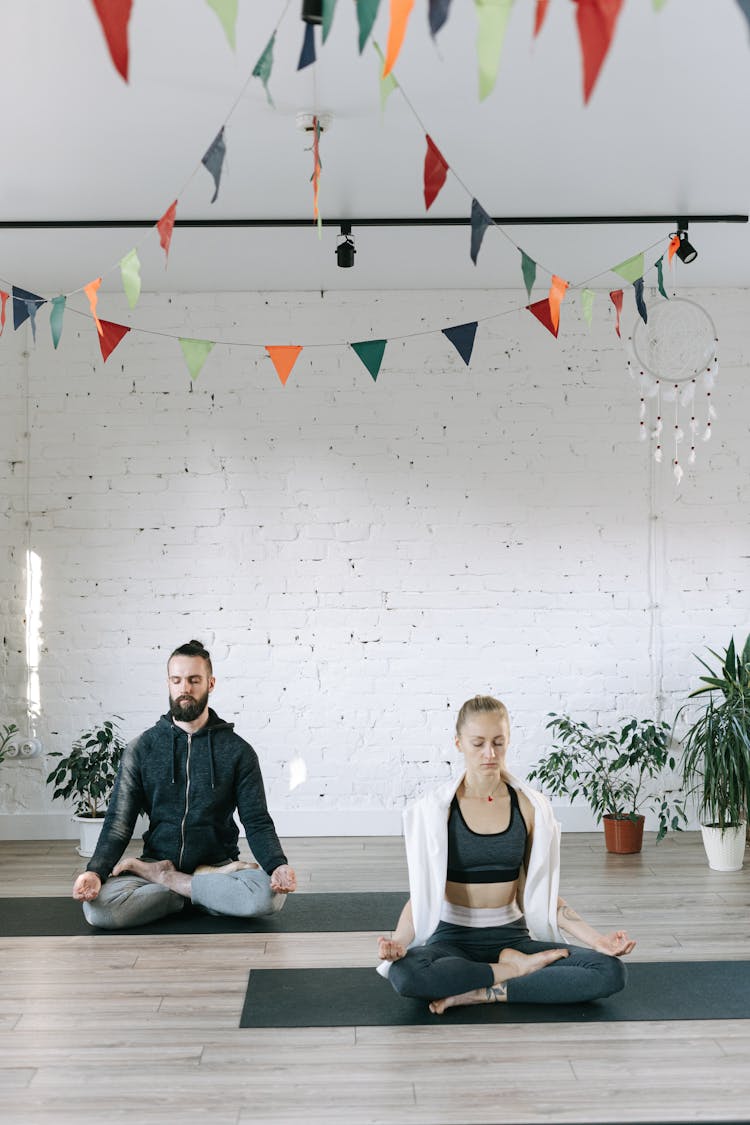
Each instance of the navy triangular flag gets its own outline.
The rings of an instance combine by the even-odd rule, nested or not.
[[[648,317],[647,310],[644,299],[644,279],[642,277],[635,280],[633,284],[634,288],[636,306],[639,313],[644,322],[647,323]]]
[[[316,62],[316,55],[314,31],[314,25],[310,23],[305,23],[305,27],[303,43],[297,67],[298,71]]]
[[[444,335],[450,340],[467,366],[469,364],[473,348],[478,322],[474,321],[469,323],[445,329],[442,330]]]
[[[41,297],[22,288],[14,286],[12,288],[14,330],[17,330],[29,317],[33,310],[34,314],[40,306],[45,303],[45,298]]]
[[[473,199],[471,213],[471,258],[476,266],[479,251],[486,230],[493,220],[476,199]]]
[[[223,163],[226,151],[224,139],[224,128],[223,126],[202,158],[202,163],[213,177],[215,184],[215,190],[210,202],[214,203],[218,195]]]

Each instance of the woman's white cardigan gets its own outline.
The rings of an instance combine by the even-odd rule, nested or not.
[[[464,774],[445,783],[405,809],[403,819],[415,937],[409,948],[424,944],[437,927],[445,894],[448,851],[447,823],[451,803]],[[511,775],[506,775],[510,784],[528,798],[534,808],[534,825],[531,850],[527,870],[522,865],[517,898],[533,940],[559,942],[564,941],[557,924],[560,857],[560,826],[546,797]],[[383,961],[378,967],[378,973],[387,977],[391,962]]]

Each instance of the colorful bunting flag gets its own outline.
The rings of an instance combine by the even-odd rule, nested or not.
[[[553,336],[557,339],[559,324],[559,318],[557,324],[553,322],[552,313],[549,298],[545,298],[527,306],[526,307]]]
[[[233,50],[236,49],[236,23],[238,11],[238,0],[207,0],[208,4],[216,13],[221,23],[230,46]]]
[[[383,339],[352,343],[351,346],[369,372],[373,380],[376,381],[379,373],[387,341]]]
[[[657,270],[657,282],[659,291],[664,298],[669,299],[664,286],[663,273],[663,253],[655,263],[654,263]]]
[[[527,293],[528,299],[530,300],[532,291],[536,276],[537,263],[521,249],[522,261],[522,273]]]
[[[739,6],[749,24],[750,24],[750,0],[738,0]],[[661,0],[662,5],[667,0]]]
[[[214,179],[215,189],[210,202],[214,203],[218,196],[222,169],[226,151],[224,136],[224,125],[222,127],[202,158],[201,162]]]
[[[91,0],[101,25],[113,63],[124,80],[128,82],[129,55],[128,36],[128,27],[132,6],[132,0]]]
[[[473,262],[476,266],[478,256],[486,229],[492,223],[492,219],[476,199],[473,199],[471,213],[471,243],[470,254]]]
[[[139,299],[141,291],[140,261],[135,247],[123,257],[119,262],[123,288],[131,308],[135,307]]]
[[[52,299],[52,307],[50,315],[50,325],[53,344],[56,351],[61,337],[63,324],[63,316],[66,305],[66,295],[61,295]]]
[[[424,188],[425,208],[429,209],[445,183],[449,166],[429,135],[426,135],[427,148],[424,165]]]
[[[658,12],[662,10],[666,3],[666,0],[653,0],[653,7],[654,11]],[[748,1],[746,0],[739,0],[740,4],[742,5]]]
[[[102,332],[102,323],[97,315],[98,291],[102,283],[102,278],[100,277],[85,285],[83,288],[89,302],[91,313],[97,327],[97,331],[101,337]]]
[[[322,0],[322,39],[325,44],[331,29],[335,8],[337,0]]]
[[[13,316],[14,330],[16,330],[31,316],[33,308],[34,315],[40,306],[45,303],[45,299],[20,287],[12,286],[13,312]],[[33,319],[32,321],[32,331],[33,329]]]
[[[674,234],[671,239],[668,248],[668,262],[671,267],[673,258],[680,245],[680,241],[679,234]]]
[[[176,215],[177,203],[176,199],[157,223],[157,227],[160,239],[160,244],[165,252],[165,268],[166,268]]]
[[[198,376],[207,358],[214,346],[214,341],[186,338],[179,338],[179,342],[191,377],[194,381]]]
[[[299,354],[302,350],[302,346],[290,345],[279,345],[275,346],[266,346],[266,350],[272,361],[282,384],[285,386],[290,373],[297,359]]]
[[[0,290],[0,300],[1,304],[0,309],[0,336],[2,336],[6,321],[6,304],[10,295],[8,292]]]
[[[479,96],[481,101],[490,94],[495,84],[499,68],[501,53],[513,0],[474,0],[479,22],[477,44],[479,75]]]
[[[442,330],[444,335],[450,340],[468,367],[470,360],[472,354],[478,322],[474,321],[463,325],[448,328]]]
[[[589,288],[584,288],[581,293],[581,304],[583,316],[589,328],[592,323],[594,299],[595,295],[594,291]]]
[[[384,66],[382,74],[384,78],[390,73],[396,62],[404,41],[408,20],[414,5],[414,0],[390,0],[390,22]]]
[[[577,7],[577,23],[583,59],[583,72],[584,102],[588,102],[599,73],[611,45],[623,0],[575,0]]]
[[[448,17],[451,4],[451,0],[429,0],[429,25],[432,36],[435,37],[446,21]]]
[[[252,76],[260,78],[263,85],[269,104],[274,108],[274,103],[272,99],[268,85],[273,66],[273,52],[276,32],[274,31],[265,47],[252,72]]]
[[[549,0],[537,0],[535,14],[534,37],[538,36],[541,30],[547,14]]]
[[[103,320],[101,322],[102,330],[99,340],[101,353],[104,363],[126,334],[130,331],[130,327]]]
[[[555,335],[557,335],[557,329],[559,325],[560,307],[569,283],[556,275],[553,274],[548,297],[550,309],[550,315],[555,328]]]
[[[378,43],[373,40],[373,45],[378,55],[381,65],[379,71],[381,113],[384,111],[387,100],[391,93],[397,88],[398,84],[393,74],[389,74],[383,77],[382,69],[386,63],[381,49]]]
[[[611,270],[621,276],[630,283],[634,283],[636,279],[643,276],[644,270],[644,254],[641,252],[612,267]]]
[[[316,62],[316,55],[314,29],[314,25],[309,23],[305,22],[304,39],[297,67],[298,71]]]
[[[380,0],[356,0],[357,17],[359,30],[359,53],[361,54],[368,39],[376,18],[379,6]]]
[[[618,336],[621,337],[620,325],[620,321],[623,303],[623,289],[610,291],[610,298],[616,310],[616,324],[615,329]]]
[[[644,280],[641,276],[633,283],[634,287],[636,307],[645,324],[648,320],[647,310],[644,298]]]

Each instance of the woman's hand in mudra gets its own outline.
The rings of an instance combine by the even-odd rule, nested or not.
[[[378,940],[378,953],[381,960],[392,962],[402,959],[406,953],[406,948],[401,942],[380,936]]]
[[[599,939],[594,947],[599,952],[612,956],[623,956],[631,952],[634,948],[636,944],[635,940],[629,938],[626,931],[615,931],[611,933],[599,935]]]

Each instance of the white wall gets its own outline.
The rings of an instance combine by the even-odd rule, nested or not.
[[[628,377],[606,293],[598,296],[591,330],[583,323],[574,300],[565,305],[558,342],[524,311],[481,322],[469,370],[439,329],[518,306],[518,292],[231,294],[171,298],[145,295],[132,318],[120,298],[102,297],[100,314],[155,331],[244,343],[217,347],[192,386],[176,340],[133,331],[103,366],[91,320],[68,311],[59,352],[52,351],[45,313],[40,313],[36,347],[27,330],[6,331],[0,350],[2,680],[0,718],[25,725],[26,668],[24,626],[27,478],[31,544],[43,562],[43,593],[40,734],[47,750],[64,749],[86,724],[116,712],[131,737],[165,710],[164,660],[171,648],[195,635],[212,649],[218,681],[213,703],[257,748],[281,832],[397,832],[402,803],[453,769],[452,722],[465,697],[486,690],[506,699],[513,721],[513,765],[523,774],[545,748],[545,715],[554,710],[604,722],[625,714],[673,716],[699,672],[693,653],[745,636],[750,625],[746,481],[749,465],[747,291],[691,293],[708,306],[719,328],[721,363],[714,437],[678,489],[666,464],[656,467],[638,438],[638,392]],[[44,762],[0,766],[0,836],[64,836],[69,824],[43,785]],[[307,347],[283,389],[264,351],[243,344],[342,342],[391,337],[377,385],[347,346]],[[310,779],[290,793],[288,764],[300,754]],[[586,813],[568,818],[570,826],[586,827]]]

